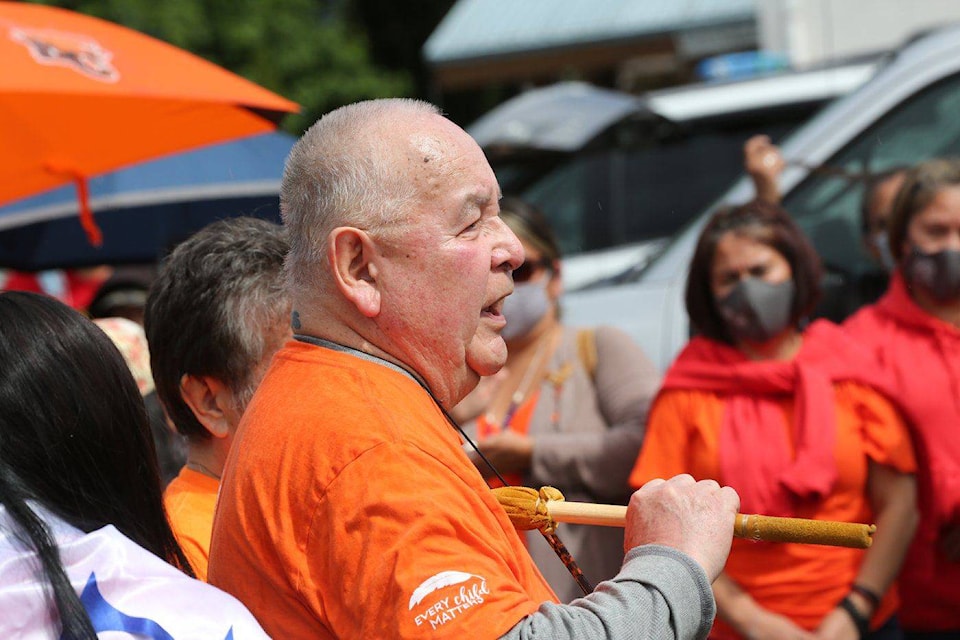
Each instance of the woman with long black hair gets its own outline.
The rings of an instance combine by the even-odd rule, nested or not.
[[[266,637],[256,622],[237,600],[184,574],[193,572],[175,540],[162,506],[160,481],[148,421],[139,391],[119,352],[103,332],[84,317],[55,300],[34,294],[13,292],[0,294],[0,612],[0,637],[96,638],[97,632],[116,631],[156,638],[193,637],[225,638]]]

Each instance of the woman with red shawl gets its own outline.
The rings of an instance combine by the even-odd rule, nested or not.
[[[896,395],[913,429],[919,464],[920,526],[901,573],[902,600],[901,619],[908,638],[931,639],[960,638],[960,422],[960,160],[932,160],[909,171],[895,201],[889,227],[890,246],[898,264],[887,293],[875,304],[865,308],[848,320],[845,327],[872,350],[895,383]]]
[[[741,512],[878,524],[874,543],[869,551],[736,540],[724,572],[713,585],[719,613],[710,638],[724,639],[900,639],[897,594],[891,587],[916,526],[914,459],[908,432],[893,404],[880,391],[886,383],[871,365],[870,353],[860,349],[839,327],[821,320],[801,331],[800,321],[811,312],[818,298],[821,267],[814,250],[786,212],[776,205],[755,201],[741,207],[718,212],[704,228],[691,264],[686,295],[687,311],[698,332],[669,369],[650,416],[646,438],[630,482],[636,487],[651,479],[687,472],[699,479],[712,478],[734,487],[741,494]]]

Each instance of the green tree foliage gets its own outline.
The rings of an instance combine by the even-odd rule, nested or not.
[[[364,33],[347,20],[348,6],[344,1],[304,0],[45,0],[43,4],[50,4],[107,19],[148,34],[195,53],[300,104],[303,112],[285,119],[284,129],[298,135],[322,114],[341,105],[368,98],[412,95],[414,91],[412,75],[406,70],[378,68],[371,60],[370,45]]]
[[[350,0],[346,5],[348,18],[369,35],[372,57],[377,64],[388,69],[405,70],[412,74],[418,95],[427,99],[431,98],[430,74],[422,58],[422,47],[456,0]]]

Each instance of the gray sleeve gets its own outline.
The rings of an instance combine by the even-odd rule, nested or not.
[[[525,617],[503,636],[500,640],[526,640],[543,638],[589,640],[599,639],[700,640],[706,638],[711,628],[716,611],[712,590],[703,569],[688,556],[672,548],[658,545],[648,545],[632,549],[626,556],[621,572],[612,580],[603,582],[588,596],[566,605],[543,603],[536,612]]]
[[[597,364],[594,383],[598,408],[607,427],[604,431],[575,431],[551,434],[536,438],[531,465],[531,476],[549,480],[549,484],[560,487],[583,487],[599,500],[619,499],[629,494],[628,477],[637,459],[644,435],[648,412],[661,382],[659,372],[637,344],[627,334],[611,327],[596,327]]]

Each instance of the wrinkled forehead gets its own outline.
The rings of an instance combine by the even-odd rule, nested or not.
[[[473,196],[499,199],[499,188],[495,176],[483,152],[474,140],[456,125],[439,116],[427,127],[415,129],[406,136],[404,148],[405,163],[412,181],[420,193],[427,197],[436,197],[439,191],[446,193],[456,192],[464,197]]]

